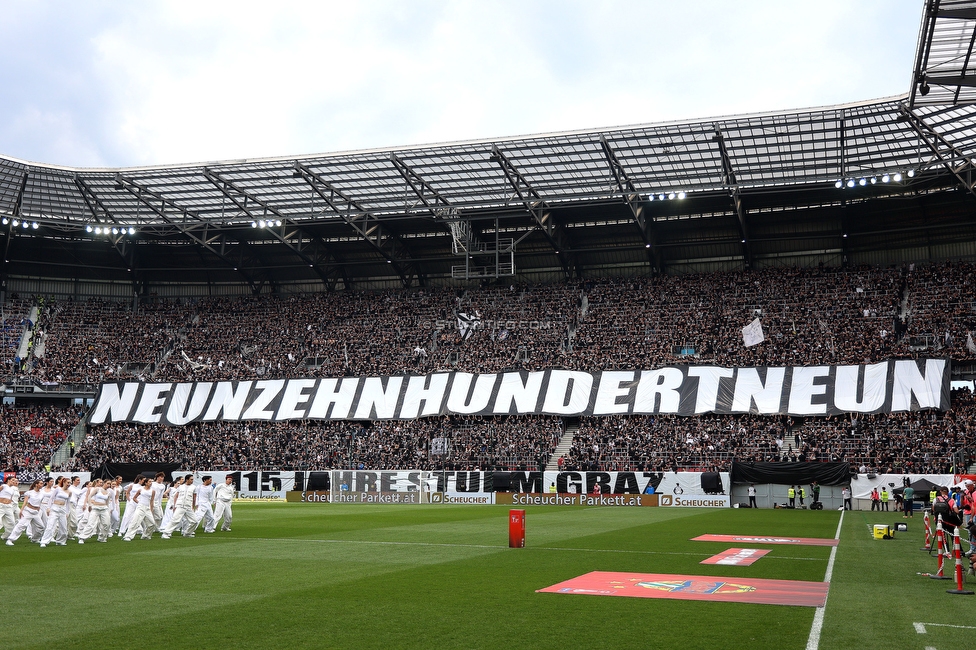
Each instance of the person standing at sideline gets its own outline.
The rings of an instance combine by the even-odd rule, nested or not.
[[[790,508],[795,508],[796,502],[795,504],[796,491],[795,486],[791,485],[788,490],[788,502]]]
[[[913,512],[914,508],[913,504],[914,496],[914,489],[909,485],[904,488],[903,495],[904,511],[903,518],[913,517]]]
[[[228,474],[225,478],[225,482],[215,487],[214,492],[214,496],[216,500],[216,509],[214,515],[214,527],[223,517],[223,522],[220,529],[227,532],[231,532],[232,514],[232,503],[235,493],[235,487],[232,476]]]
[[[806,495],[806,491],[802,484],[799,488],[799,501],[801,509],[804,505],[804,500]]]
[[[880,512],[881,509],[880,504],[880,495],[877,487],[872,489],[870,499],[871,497],[871,510],[872,512],[876,510]]]
[[[750,484],[748,489],[749,505],[750,508],[757,508],[756,493],[756,489],[755,484]]]
[[[880,498],[881,510],[885,511],[889,511],[890,494],[887,487],[882,487],[880,494]]]
[[[852,510],[852,491],[850,486],[845,486],[842,490],[843,506],[845,510]]]

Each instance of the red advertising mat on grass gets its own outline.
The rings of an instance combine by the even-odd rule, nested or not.
[[[752,564],[761,557],[769,553],[769,549],[753,549],[731,548],[702,561],[700,564],[737,566],[748,566]]]
[[[606,572],[595,571],[537,591],[553,593],[671,599],[819,607],[825,605],[829,583],[749,578],[740,577],[736,578],[666,574],[649,574]]]
[[[705,534],[692,539],[692,541],[761,544],[786,544],[820,546],[837,546],[840,540],[825,538],[800,538],[781,536],[753,536]]]

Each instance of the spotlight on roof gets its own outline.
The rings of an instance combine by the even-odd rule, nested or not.
[[[0,221],[3,225],[7,225],[9,223],[9,219],[5,217]]]
[[[907,173],[908,177],[910,178],[914,177],[916,173],[914,169],[909,169]]]
[[[31,224],[31,228],[36,230],[37,228],[38,230],[39,226],[37,222],[32,222]]]
[[[677,198],[680,200],[682,200],[686,198],[686,192],[682,191],[677,194]]]
[[[653,201],[655,197],[653,194],[649,194],[648,197],[648,201]]]
[[[136,232],[134,227],[130,226],[128,229],[128,234],[130,235],[134,235],[135,233]]]
[[[88,224],[85,228],[86,232],[91,233],[92,233],[94,229],[92,225]]]
[[[890,180],[890,175],[886,173],[881,178],[882,183],[888,183]]]
[[[281,226],[282,224],[281,220],[276,220],[275,222],[275,226]]]
[[[902,174],[900,173],[895,173],[893,177],[893,181],[896,182],[901,182],[902,180]]]
[[[118,232],[118,228],[114,227],[110,230],[113,235],[117,235],[119,231]]]
[[[254,221],[251,222],[251,227],[253,228],[257,228],[257,223]]]
[[[100,227],[96,227],[94,230],[95,234],[97,235],[102,233],[102,228]]]
[[[264,228],[267,226],[267,222],[265,220],[261,220],[258,222],[260,228]]]
[[[869,180],[872,185],[877,183],[877,177],[873,177]]]
[[[867,182],[868,181],[864,178],[860,178],[858,182],[859,185],[861,186],[865,186]]]
[[[676,193],[672,192],[668,194],[668,199],[670,200],[674,200],[676,197]]]
[[[851,188],[855,187],[855,183],[854,179],[849,179],[846,184],[847,188]]]
[[[834,185],[836,187],[834,188],[840,189],[843,187],[843,183],[841,180],[837,180]]]
[[[29,228],[29,223],[25,221],[23,221],[21,225],[23,226],[21,227],[25,229]]]
[[[662,201],[665,199],[665,195],[663,194],[659,194],[658,197],[658,199]]]
[[[645,248],[651,248],[651,244],[647,243],[649,244],[645,244]]]
[[[20,223],[18,219],[13,219],[12,221],[12,225],[15,227],[19,225],[19,223]]]

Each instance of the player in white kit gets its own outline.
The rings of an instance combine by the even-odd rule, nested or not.
[[[214,494],[216,501],[216,507],[214,515],[215,526],[223,517],[223,522],[221,526],[222,531],[230,531],[232,520],[232,504],[235,493],[235,487],[232,476],[228,474],[225,478],[225,482],[216,486],[214,490]]]
[[[211,476],[204,476],[202,480],[202,484],[197,487],[197,502],[195,514],[195,520],[194,531],[202,523],[204,526],[204,533],[213,533],[216,526],[216,521],[213,510],[214,492],[214,488]]]

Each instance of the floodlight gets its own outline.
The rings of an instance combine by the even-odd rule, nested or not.
[[[36,230],[37,228],[38,230],[39,226],[37,222],[32,222],[31,224],[31,228]]]
[[[89,223],[85,228],[86,232],[91,233],[92,233],[94,229]]]
[[[653,196],[655,195],[651,194],[649,195],[648,196],[648,201],[653,201],[655,197]]]
[[[861,186],[865,186],[867,182],[865,178],[861,178],[858,182],[859,185]]]
[[[914,169],[909,169],[907,173],[908,177],[910,178],[914,177],[916,173]]]
[[[135,233],[136,232],[134,227],[130,226],[128,229],[128,234],[130,235],[134,235]]]
[[[5,217],[3,218],[2,219],[2,223],[3,225],[7,225],[9,223],[9,219]]]
[[[669,200],[673,200],[676,198],[676,194],[673,192],[672,192],[668,194],[668,198]]]
[[[894,182],[900,182],[902,181],[902,177],[901,173],[895,173],[893,177]]]
[[[856,183],[855,183],[854,179],[849,179],[846,184],[848,188],[854,188]]]
[[[662,201],[665,199],[665,195],[663,194],[659,194],[658,199]]]
[[[261,228],[265,228],[267,226],[267,222],[264,220],[260,220],[258,223]]]
[[[883,175],[881,179],[883,183],[888,183],[890,179],[889,173],[888,175],[887,173]]]
[[[840,189],[843,187],[843,183],[841,180],[837,180],[834,185],[836,187],[834,188]]]
[[[14,227],[18,226],[20,222],[19,221],[18,219],[13,219],[12,224]]]
[[[95,230],[95,234],[97,234],[97,235],[102,233],[102,228],[100,227],[96,227]]]
[[[877,183],[877,177],[873,177],[869,180],[872,185]]]
[[[686,198],[686,193],[683,191],[682,191],[677,194],[677,198],[680,200],[682,200]]]
[[[254,221],[251,222],[251,227],[253,228],[257,228],[257,223]]]
[[[281,226],[282,224],[281,220],[276,220],[275,223],[276,226]]]

